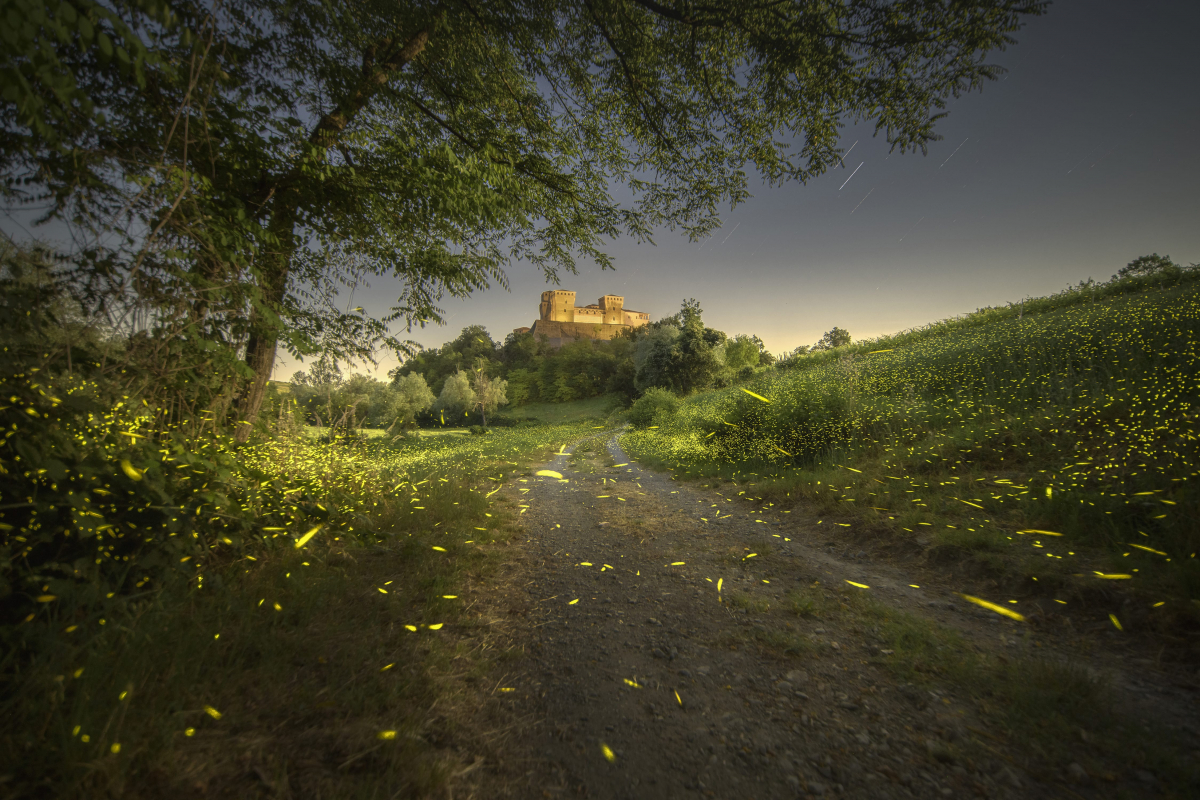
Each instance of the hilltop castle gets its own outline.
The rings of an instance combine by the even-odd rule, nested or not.
[[[622,296],[605,295],[595,304],[580,307],[575,305],[576,292],[570,291],[551,290],[542,292],[539,308],[540,316],[531,328],[516,328],[513,333],[531,332],[536,336],[545,336],[554,348],[579,339],[610,339],[622,330],[644,326],[649,323],[649,314],[625,309],[623,305],[624,300]]]

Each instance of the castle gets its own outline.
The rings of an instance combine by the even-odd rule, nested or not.
[[[623,305],[624,298],[620,296],[606,295],[600,298],[597,303],[581,307],[575,305],[576,292],[570,291],[551,290],[542,292],[539,308],[540,316],[531,328],[516,328],[513,333],[531,332],[536,336],[545,336],[551,346],[557,347],[579,339],[610,339],[622,330],[644,326],[650,322],[649,314],[625,309]]]

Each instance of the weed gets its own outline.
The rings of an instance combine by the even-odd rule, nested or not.
[[[827,603],[822,596],[807,589],[791,589],[784,594],[784,606],[789,613],[797,617],[818,618],[827,613]]]
[[[794,633],[772,629],[752,630],[752,638],[764,647],[785,655],[798,657],[810,655],[816,652],[817,647],[808,637]]]
[[[766,598],[756,597],[748,593],[742,592],[736,592],[727,595],[726,600],[732,607],[741,610],[746,610],[758,613],[766,613],[770,608],[770,603]]]

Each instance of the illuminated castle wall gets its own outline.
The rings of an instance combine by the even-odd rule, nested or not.
[[[620,296],[606,295],[598,299],[598,303],[580,307],[575,304],[576,293],[572,291],[550,290],[542,293],[539,308],[539,318],[532,327],[514,329],[518,333],[532,331],[535,335],[546,336],[552,346],[557,346],[580,339],[610,339],[622,330],[644,326],[650,322],[649,313],[624,309],[624,298]]]

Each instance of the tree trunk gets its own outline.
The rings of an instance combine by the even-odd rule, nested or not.
[[[240,420],[235,433],[235,440],[243,443],[248,440],[254,422],[256,421],[266,394],[266,387],[272,373],[277,349],[279,320],[257,307],[251,309],[245,361],[255,374],[239,401]],[[266,255],[260,280],[262,303],[273,312],[279,310],[285,293],[291,258],[294,248],[294,229],[296,214],[296,200],[290,197],[279,197],[278,202],[283,206],[274,212],[270,231],[277,239],[276,249]]]
[[[298,189],[286,189],[276,194],[270,229],[277,239],[277,249],[264,260],[260,286],[263,302],[271,313],[255,309],[251,311],[249,336],[245,360],[255,375],[240,399],[239,406],[241,420],[234,435],[237,442],[246,442],[260,411],[274,364],[281,322],[273,316],[280,311],[288,280],[291,258],[295,248],[294,230],[300,201]],[[321,118],[308,139],[325,150],[336,145],[345,129],[371,99],[396,73],[419,55],[428,41],[429,31],[424,29],[398,49],[396,37],[389,38],[368,49],[364,56],[361,79],[334,111]],[[291,175],[281,183],[294,184],[299,176]],[[374,62],[375,53],[386,54],[381,62]]]

